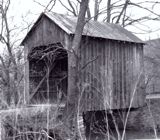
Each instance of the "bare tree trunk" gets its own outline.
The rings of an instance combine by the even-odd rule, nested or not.
[[[110,23],[111,15],[111,0],[108,0],[107,3],[107,22]]]
[[[18,95],[18,75],[19,73],[17,64],[15,56],[13,52],[13,45],[11,41],[12,38],[11,33],[12,30],[10,29],[8,21],[8,12],[10,5],[10,0],[9,0],[6,2],[3,0],[2,1],[0,5],[0,13],[2,22],[0,34],[0,42],[5,45],[6,49],[7,49],[8,59],[4,64],[4,60],[3,59],[0,55],[0,57],[6,78],[5,76],[6,85],[4,82],[4,87],[7,88],[6,91],[7,95],[5,96],[8,96],[7,99],[8,104],[10,104],[11,98],[11,96],[13,96],[16,104],[19,97],[17,97]],[[13,75],[13,83],[11,83],[11,77],[10,73],[11,73],[10,69],[12,69]],[[13,88],[11,94],[11,87]]]
[[[129,1],[130,0],[126,0],[124,5],[116,21],[116,25],[117,24],[119,23],[121,18],[123,14],[127,8]]]
[[[99,6],[98,0],[95,0],[94,11],[94,20],[97,21],[98,19]]]
[[[68,121],[64,123],[67,124],[71,130],[76,132],[78,131],[72,130],[73,126],[76,130],[77,126],[77,122],[76,119],[77,109],[79,94],[80,93],[78,85],[79,84],[78,63],[78,49],[79,49],[82,36],[83,29],[85,24],[85,16],[88,6],[88,0],[82,0],[80,4],[80,12],[79,12],[77,24],[73,41],[71,51],[69,54],[69,66],[68,75],[69,81],[68,90],[67,103],[65,107],[64,115],[62,115],[66,118],[63,120]],[[76,135],[77,137],[77,134]]]
[[[87,9],[87,18],[90,19],[91,19],[91,14],[89,6]]]

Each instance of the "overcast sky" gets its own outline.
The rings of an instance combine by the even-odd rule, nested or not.
[[[12,25],[10,26],[16,25],[21,26],[21,27],[31,23],[36,20],[36,19],[39,15],[44,9],[43,7],[34,2],[34,0],[11,0],[11,3],[10,16],[14,17],[12,20],[14,24]],[[133,32],[140,33],[140,34],[135,34],[143,40],[148,40],[149,38],[152,39],[160,37],[160,21],[149,21],[144,23],[142,24],[144,25],[135,25],[137,26],[126,28],[129,30]],[[58,3],[56,3],[56,5],[53,9],[54,12],[65,14],[67,10]],[[144,15],[147,13],[143,11],[145,10],[134,9],[136,8],[132,9],[130,9],[132,16],[139,16]],[[153,32],[146,34],[141,34],[144,31],[142,31],[137,28],[142,27],[145,29],[155,32]],[[39,2],[45,5],[51,0],[36,0]],[[160,14],[160,7],[155,7],[154,11]],[[131,0],[134,1],[146,1],[144,0]],[[25,23],[22,19],[22,16],[25,21]],[[64,2],[66,2],[66,0],[61,0]],[[22,36],[24,37],[25,35],[23,34]],[[92,7],[92,4],[89,6]],[[92,3],[93,0],[91,0]],[[151,5],[146,5],[149,6]]]

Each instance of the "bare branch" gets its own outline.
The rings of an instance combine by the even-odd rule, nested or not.
[[[92,63],[97,60],[99,56],[96,57],[89,61],[85,64],[84,65],[80,70],[82,70],[86,68],[90,63]]]
[[[45,8],[46,6],[35,0],[33,0],[34,2],[41,6]]]
[[[132,5],[145,10],[157,16],[160,16],[160,15],[147,8],[135,3],[131,3],[130,1],[129,5]]]
[[[126,0],[124,5],[118,17],[116,22],[114,23],[118,24],[122,15],[126,9],[130,0]]]
[[[70,9],[64,4],[63,3],[61,0],[59,0],[60,4],[70,12],[75,16],[77,16],[75,12]]]
[[[71,4],[75,2],[68,0],[68,4],[69,4],[75,16],[77,15],[76,11],[73,5]]]
[[[50,2],[49,2],[44,10],[44,13],[46,10],[51,11],[52,9],[55,5],[56,4],[56,0],[50,0]],[[50,9],[47,8],[52,4],[52,5]],[[53,4],[52,3],[53,3]]]
[[[129,25],[133,25],[135,23],[139,23],[143,21],[144,21],[148,20],[146,21],[151,20],[160,20],[160,17],[152,18],[148,16],[146,16],[136,19],[130,19],[132,18],[128,17],[127,21],[130,21],[123,26],[125,27]]]

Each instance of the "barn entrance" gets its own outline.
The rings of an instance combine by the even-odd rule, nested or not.
[[[29,64],[29,83],[30,99],[30,103],[34,104],[53,103],[61,102],[65,101],[65,100],[67,93],[67,84],[68,80],[67,76],[68,70],[68,57],[67,52],[60,43],[56,44],[50,44],[52,45],[34,47],[30,52],[28,56]]]

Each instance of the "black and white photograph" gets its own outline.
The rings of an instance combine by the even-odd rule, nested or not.
[[[0,0],[0,140],[160,140],[160,0]]]

